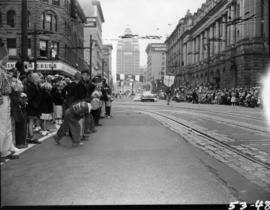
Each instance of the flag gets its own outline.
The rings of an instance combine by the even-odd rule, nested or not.
[[[7,64],[8,58],[8,51],[6,47],[3,43],[0,43],[0,67],[3,66],[5,66]]]

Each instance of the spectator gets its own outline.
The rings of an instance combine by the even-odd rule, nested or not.
[[[42,143],[35,139],[34,138],[33,128],[34,126],[34,120],[37,120],[38,124],[40,124],[39,118],[41,113],[40,112],[40,98],[41,100],[40,93],[40,87],[39,89],[40,78],[38,74],[36,73],[29,73],[27,77],[27,80],[25,84],[25,91],[28,97],[27,113],[28,117],[28,142],[31,143],[37,144]],[[37,131],[41,130],[40,129],[40,126],[38,126],[36,130]]]
[[[27,97],[25,93],[23,93],[23,86],[22,82],[18,79],[20,73],[15,70],[13,74],[13,79],[11,84],[12,90],[11,97],[10,95],[11,101],[11,114],[15,122],[14,130],[15,134],[14,136],[16,147],[20,149],[23,148],[27,148],[26,136],[27,134],[27,114],[26,110],[27,102]]]
[[[76,146],[84,144],[81,141],[82,137],[80,134],[80,127],[79,120],[85,116],[85,114],[90,112],[91,110],[91,104],[83,101],[84,102],[76,102],[68,108],[65,110],[63,123],[57,133],[54,137],[55,140],[57,144],[61,144],[60,143],[61,138],[65,136],[68,130],[70,130],[71,134],[72,142],[72,146]]]
[[[62,93],[64,98],[63,105],[63,111],[64,111],[73,103],[79,100],[79,93],[77,84],[78,84],[81,78],[81,75],[78,71],[74,76],[74,81],[71,81],[69,84],[69,79],[65,80],[67,81],[67,83],[66,87],[63,88]]]
[[[63,104],[64,98],[62,94],[62,91],[64,87],[66,84],[64,81],[59,81],[61,82],[56,83],[52,90],[52,95],[54,106],[54,112],[55,122],[57,125],[61,125],[62,124],[63,112]]]
[[[45,82],[41,84],[41,89],[40,94],[41,98],[40,103],[40,111],[41,115],[40,118],[42,121],[42,129],[41,133],[43,137],[44,136],[48,135],[49,131],[49,130],[47,125],[49,120],[50,122],[53,118],[52,119],[53,107],[53,99],[51,94],[52,86],[49,82],[45,81]]]

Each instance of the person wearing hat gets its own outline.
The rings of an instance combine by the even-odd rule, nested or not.
[[[79,97],[78,84],[81,78],[81,74],[80,72],[76,72],[76,74],[74,76],[74,80],[70,83],[67,84],[66,87],[63,88],[62,92],[63,98],[64,96],[63,107],[63,111],[64,111],[73,103],[79,100]]]
[[[83,100],[87,102],[90,102],[92,98],[91,97],[92,94],[95,89],[96,86],[92,83],[90,79],[90,75],[89,71],[85,70],[81,72],[82,77],[79,83],[78,82],[79,98],[81,100]],[[94,124],[94,119],[91,113],[89,113],[85,115],[85,118],[80,121],[81,127],[81,132],[84,137],[84,140],[87,140],[88,135],[94,132],[96,132]]]
[[[82,140],[80,124],[79,125],[79,120],[83,118],[85,114],[90,113],[92,108],[91,104],[84,101],[80,101],[82,102],[77,102],[73,103],[68,109],[67,108],[64,114],[64,120],[57,133],[54,137],[55,142],[60,145],[60,141],[65,135],[66,137],[66,133],[70,130],[72,142],[72,146],[78,146],[84,144],[80,141]]]

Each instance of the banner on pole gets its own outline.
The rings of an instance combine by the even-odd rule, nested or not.
[[[174,83],[175,76],[173,76],[165,75],[164,78],[164,83],[167,87],[171,87]]]

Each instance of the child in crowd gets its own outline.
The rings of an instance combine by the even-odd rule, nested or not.
[[[52,94],[54,106],[54,111],[55,123],[56,125],[60,125],[62,124],[63,112],[63,102],[64,98],[62,94],[62,91],[65,86],[66,85],[64,81],[59,81],[52,90]]]
[[[111,109],[112,101],[114,100],[112,96],[109,94],[107,95],[108,99],[105,103],[106,118],[111,118],[112,117],[111,114]]]
[[[49,82],[45,81],[42,85],[41,83],[41,96],[40,109],[41,115],[40,119],[42,120],[42,128],[41,135],[43,136],[48,135],[49,131],[48,133],[49,130],[47,126],[47,122],[52,120],[53,106],[53,99],[51,94],[52,86]]]

